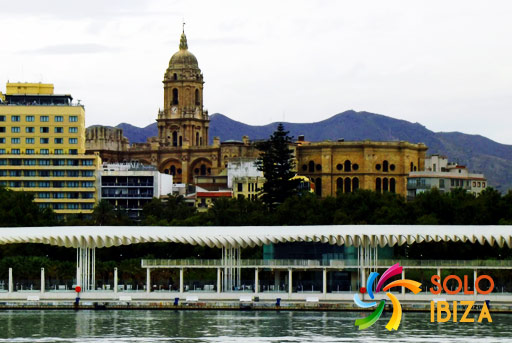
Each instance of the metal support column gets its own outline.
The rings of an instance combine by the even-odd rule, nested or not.
[[[77,284],[81,287],[82,291],[95,290],[95,248],[91,248],[85,247],[86,248],[79,247],[77,250]]]
[[[116,266],[114,269],[114,293],[117,293],[118,291],[118,269]]]
[[[325,267],[323,270],[323,294],[325,295],[327,292],[327,270]]]
[[[221,277],[222,273],[221,272],[221,268],[217,268],[217,293],[219,293],[221,292],[222,284]]]
[[[259,293],[259,270],[257,267],[255,270],[255,278],[254,293],[257,294]]]
[[[223,291],[231,291],[234,289],[238,289],[241,285],[241,251],[240,247],[233,247],[229,245],[222,248],[222,257],[223,277]]]
[[[292,276],[292,269],[290,269],[292,268],[288,269],[288,292],[291,296],[293,288],[292,287],[293,283]]]
[[[146,271],[146,291],[147,293],[151,292],[151,268],[147,268]]]
[[[180,286],[179,284],[180,289],[180,293],[183,293],[184,291],[184,269],[182,268],[181,267],[179,271],[180,281]]]
[[[11,293],[13,292],[13,275],[12,268],[9,268],[8,273],[8,292]]]
[[[40,281],[41,283],[40,292],[43,293],[45,292],[45,272],[44,268],[41,268],[41,275],[40,277],[41,281]]]

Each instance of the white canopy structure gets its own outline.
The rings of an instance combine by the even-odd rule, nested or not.
[[[377,264],[377,247],[389,246],[427,242],[438,242],[445,241],[474,243],[512,247],[512,226],[409,226],[387,225],[380,226],[362,225],[333,225],[331,226],[243,226],[221,227],[106,227],[102,226],[62,227],[28,227],[0,228],[0,244],[31,243],[39,243],[72,248],[77,248],[77,282],[84,291],[94,289],[95,281],[95,249],[141,243],[161,242],[178,243],[222,248],[222,265],[225,270],[225,284],[229,287],[240,279],[240,249],[274,243],[299,242],[315,242],[358,247],[358,257],[363,283],[365,279],[365,268]]]
[[[329,226],[243,226],[221,227],[163,227],[149,226],[125,227],[89,226],[33,227],[0,228],[0,244],[29,243],[40,243],[73,248],[99,248],[153,242],[170,242],[221,248],[230,247],[252,247],[273,243],[296,242],[316,242],[352,246],[381,247],[426,242],[457,241],[484,244],[512,247],[512,226],[444,226],[384,225],[380,226],[368,225],[331,225]]]

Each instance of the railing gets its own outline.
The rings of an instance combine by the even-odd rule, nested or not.
[[[386,268],[397,263],[404,267],[434,268],[443,267],[447,267],[458,268],[456,267],[470,268],[475,267],[479,269],[502,267],[508,268],[512,268],[512,260],[383,260],[378,260],[377,267]],[[326,267],[355,268],[359,267],[358,261],[350,259],[342,260],[302,260],[284,259],[254,260],[249,259],[245,260],[240,260],[239,267],[292,267],[317,268]],[[190,267],[201,268],[224,267],[221,259],[177,259],[173,260],[149,259],[142,259],[141,264],[142,268],[155,268]]]

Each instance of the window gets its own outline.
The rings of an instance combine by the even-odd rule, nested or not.
[[[388,172],[388,168],[389,164],[388,161],[384,160],[382,166],[383,166],[382,170],[383,168],[383,172]]]
[[[0,144],[5,144],[5,138],[0,138]]]
[[[35,154],[35,150],[33,149],[26,149],[25,153],[29,155]]]
[[[54,138],[54,143],[57,144],[62,144],[63,142],[63,138]]]
[[[69,144],[77,144],[78,141],[77,138],[69,138]]]
[[[85,177],[94,177],[94,171],[90,170],[86,171],[82,171],[82,176]]]
[[[20,142],[20,138],[11,138],[11,144],[19,144]]]
[[[39,159],[39,165],[48,166],[50,165],[50,160],[41,159],[40,161]]]
[[[21,171],[17,170],[13,170],[9,172],[9,176],[14,177],[21,177]]]
[[[69,116],[69,121],[72,122],[78,122],[78,116]]]
[[[36,187],[36,182],[34,181],[25,181],[24,184],[24,186],[28,188],[32,188]]]
[[[55,170],[57,171],[53,171],[53,176],[56,177],[63,177],[65,176],[65,172],[62,170]]]
[[[49,153],[49,149],[40,149],[40,154],[43,155],[48,155]]]
[[[11,127],[11,132],[14,133],[20,133],[20,127]]]
[[[27,115],[26,118],[26,122],[34,122],[35,118],[33,115]]]
[[[33,138],[26,138],[26,144],[33,144],[35,143],[35,139]]]
[[[63,120],[63,116],[55,116],[55,122],[63,122],[64,118]]]
[[[35,128],[33,127],[26,127],[26,133],[33,133],[35,132]]]
[[[35,177],[36,175],[36,171],[34,170],[28,170],[24,171],[24,176],[27,177]]]
[[[41,133],[49,133],[49,127],[41,127],[40,130]]]
[[[7,171],[5,170],[0,170],[0,177],[3,177],[7,176]]]
[[[39,194],[38,192],[38,198],[50,198],[50,193],[46,192],[42,193],[44,192],[40,192]]]
[[[68,181],[67,184],[68,187],[71,188],[78,188],[79,186],[79,182],[75,181]]]
[[[17,181],[13,181],[9,182],[9,187],[13,188],[17,188],[21,187],[21,182]]]
[[[339,172],[340,171],[343,169],[343,165],[341,164],[337,164],[336,168]]]
[[[352,168],[351,168],[352,166],[351,161],[347,160],[344,162],[344,166],[345,172],[350,172]]]
[[[5,149],[0,149],[0,154],[5,154]]]
[[[69,203],[68,205],[67,203],[68,209],[79,209],[79,204],[77,203]]]
[[[93,164],[93,160],[83,160],[82,163],[83,166],[92,166]]]
[[[22,164],[21,162],[23,161],[19,159],[10,159],[10,165],[17,166],[21,166]]]
[[[14,122],[20,122],[20,116],[18,115],[14,115],[12,116],[11,117],[11,121]]]
[[[445,187],[445,180],[443,179],[439,179],[439,187],[440,189],[444,189]]]
[[[6,118],[6,117],[7,116],[3,115],[1,116],[0,117],[0,122],[5,122]]]
[[[0,159],[0,165],[7,165],[7,160],[5,159]]]
[[[243,183],[238,183],[237,186],[237,190],[238,192],[242,192],[243,190]]]
[[[54,198],[61,199],[66,197],[65,194],[66,193],[61,192],[58,192],[54,193]]]
[[[55,155],[60,155],[64,154],[64,150],[62,149],[55,149],[54,152]]]
[[[84,199],[92,199],[94,197],[94,193],[90,192],[83,192],[82,194],[81,192],[81,197]]]
[[[36,165],[36,160],[32,159],[25,159],[23,163],[25,165]]]
[[[88,188],[94,187],[94,182],[86,181],[88,182],[82,182],[82,187],[87,188]]]
[[[72,166],[77,166],[79,165],[78,160],[74,159],[68,159],[67,161],[67,165]]]
[[[172,104],[177,105],[178,103],[178,89],[174,88],[172,91]]]
[[[40,181],[39,183],[39,187],[42,188],[49,188],[50,186],[50,182],[46,181]]]
[[[49,142],[49,138],[40,138],[40,144],[48,144]]]
[[[48,122],[49,120],[49,116],[40,116],[40,122]]]
[[[54,130],[55,133],[63,133],[64,129],[63,131],[63,127],[55,127]]]
[[[53,165],[56,166],[64,166],[65,164],[65,160],[61,159],[55,159],[57,160],[53,160]]]
[[[486,187],[486,183],[484,182],[482,182],[482,187],[485,188]]]
[[[78,177],[79,175],[79,171],[68,171],[68,177]]]
[[[64,187],[64,182],[62,181],[53,181],[53,187],[56,188],[60,188]]]
[[[55,204],[51,204],[53,205],[53,209],[63,209],[65,208],[65,204],[61,203],[53,203]]]
[[[76,149],[69,149],[69,154],[72,155],[76,155],[78,154],[78,150]]]
[[[69,127],[69,133],[76,133],[78,132],[78,128],[76,127]]]
[[[49,177],[50,175],[50,171],[45,170],[43,171],[39,171],[39,176],[42,177]]]
[[[314,172],[314,169],[315,165],[314,161],[310,161],[308,164],[308,171],[310,172]]]
[[[4,127],[0,127],[0,133],[5,133],[6,132],[6,128]]]
[[[81,204],[83,210],[84,209],[91,209],[93,208],[93,204]]]

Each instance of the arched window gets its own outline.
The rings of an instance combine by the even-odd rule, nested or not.
[[[375,189],[377,193],[381,193],[381,178],[376,178],[376,187]]]
[[[199,134],[200,133],[196,132],[196,146],[200,145],[199,144]]]
[[[341,178],[337,178],[336,184],[337,186],[337,191],[338,193],[342,193],[343,191],[343,178],[339,177]]]
[[[321,164],[317,164],[316,166],[316,170],[319,171],[323,170],[322,169],[322,168]]]
[[[177,105],[179,103],[178,100],[178,89],[174,88],[172,91],[172,104]]]
[[[165,169],[164,172],[165,174],[169,174],[169,169]]]
[[[179,146],[182,146],[182,136],[179,136]]]
[[[206,175],[206,165],[202,164],[200,168],[200,175]]]
[[[321,178],[317,178],[315,182],[315,193],[319,196],[321,197],[322,195],[322,182]]]
[[[388,180],[387,178],[383,178],[383,191],[386,192],[388,191]]]
[[[396,193],[396,182],[394,178],[391,178],[390,181],[390,192],[392,193]]]
[[[173,79],[176,80],[178,79],[177,75],[175,72],[173,75]]]
[[[177,146],[178,144],[177,132],[175,130],[172,134],[172,144],[173,146]]]
[[[412,173],[413,169],[413,162],[410,162],[410,170]]]
[[[352,179],[352,191],[356,191],[359,187],[359,179],[356,177]]]
[[[310,161],[308,165],[309,167],[309,172],[314,172],[315,168],[315,164],[314,161]]]
[[[200,102],[199,91],[197,88],[195,91],[195,103],[196,105],[200,105]]]
[[[351,191],[351,182],[350,178],[345,178],[344,183],[344,192],[346,193],[350,193]]]
[[[203,144],[203,140],[201,136],[199,142],[202,147]]]
[[[170,170],[170,174],[174,176],[176,175],[176,168],[173,164],[173,166],[171,166]]]
[[[350,172],[351,170],[351,162],[348,160],[347,159],[344,163],[344,166],[345,172]]]
[[[383,172],[388,172],[388,168],[389,164],[388,161],[384,160],[382,165],[383,167]]]

